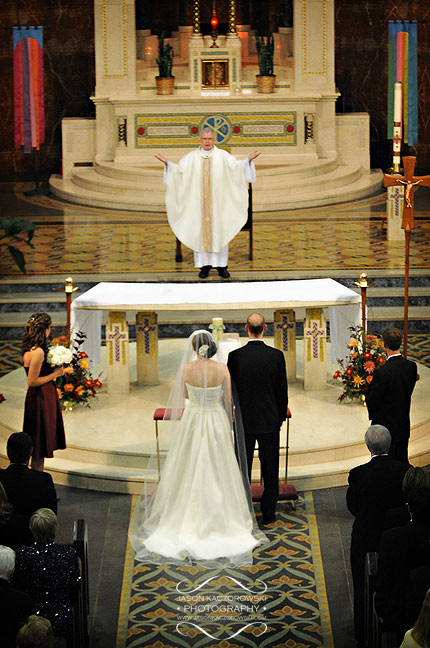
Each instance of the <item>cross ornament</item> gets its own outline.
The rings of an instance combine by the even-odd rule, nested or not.
[[[116,324],[114,327],[114,333],[110,333],[108,336],[108,339],[113,341],[114,345],[114,356],[115,362],[120,362],[120,341],[127,338],[126,333],[120,333],[120,328]]]
[[[426,176],[414,176],[414,172],[416,157],[412,156],[403,156],[404,176],[396,174],[384,174],[384,186],[397,186],[402,185],[405,187],[404,196],[404,205],[402,223],[401,228],[409,232],[414,229],[414,191],[417,186],[430,186],[430,175]]]
[[[150,342],[150,334],[156,330],[156,326],[151,326],[149,318],[148,319],[144,319],[142,323],[135,328],[138,333],[143,333],[144,339],[144,353],[149,355],[151,351]]]
[[[276,328],[282,330],[282,341],[283,351],[289,351],[289,346],[288,331],[291,329],[295,329],[295,322],[290,322],[286,316],[283,316],[281,322],[276,325]]]
[[[324,329],[318,329],[318,322],[313,322],[312,327],[305,332],[306,336],[310,336],[312,339],[312,358],[318,358],[318,338],[324,335],[325,332]]]

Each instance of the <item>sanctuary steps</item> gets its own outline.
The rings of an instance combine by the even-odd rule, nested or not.
[[[143,398],[144,389],[132,384],[130,401],[124,395],[123,412],[118,412],[113,423],[110,405],[112,398],[103,389],[92,409],[81,408],[79,412],[65,413],[68,449],[55,452],[55,458],[46,460],[46,468],[53,476],[55,483],[86,489],[138,494],[145,480],[156,481],[158,475],[146,466],[155,441],[151,402],[146,403],[140,430],[127,430],[117,422],[125,419],[130,409],[136,406],[136,398]],[[327,389],[319,392],[304,392],[299,382],[290,386],[290,398],[293,414],[290,426],[290,446],[288,470],[288,481],[293,483],[298,490],[313,490],[346,484],[350,469],[369,460],[369,455],[363,441],[364,432],[368,424],[366,409],[357,403],[340,405],[335,401],[340,392],[338,386],[328,385]],[[412,465],[428,465],[430,461],[430,419],[425,415],[430,388],[430,369],[420,366],[422,383],[416,396],[418,404],[409,447],[409,456]],[[22,415],[21,402],[25,393],[25,378],[16,372],[0,380],[0,388],[9,398],[2,406],[11,410],[10,424],[0,423],[0,466],[7,466],[6,443],[9,434],[19,428],[17,422]],[[106,438],[97,435],[94,420],[105,425]],[[281,450],[280,477],[284,475],[285,452]],[[259,474],[257,460],[253,472],[253,480],[258,482]],[[108,434],[107,428],[113,428],[116,435]],[[311,427],[307,419],[314,417]],[[305,402],[308,397],[310,412]]]
[[[383,173],[377,169],[366,174],[359,165],[339,165],[336,158],[313,160],[306,163],[278,163],[273,159],[257,165],[257,179],[253,187],[253,210],[258,212],[326,205],[355,200],[373,195],[381,191]],[[165,192],[162,182],[162,167],[149,158],[141,163],[137,162],[129,165],[119,163],[97,162],[92,167],[74,167],[71,179],[65,179],[58,175],[50,176],[50,188],[57,197],[72,203],[115,209],[152,212],[165,212]]]

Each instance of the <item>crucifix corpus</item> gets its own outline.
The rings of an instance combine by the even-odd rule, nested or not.
[[[414,195],[415,189],[419,186],[430,186],[430,175],[426,176],[414,176],[414,170],[416,161],[416,157],[412,156],[403,156],[404,176],[397,174],[384,174],[384,187],[404,185],[404,195],[403,216],[401,226],[405,233],[405,285],[404,308],[404,347],[403,354],[406,359],[407,356],[408,313],[409,279],[409,262],[410,240],[411,231],[414,229]]]

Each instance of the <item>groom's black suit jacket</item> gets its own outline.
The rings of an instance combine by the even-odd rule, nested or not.
[[[228,368],[238,393],[245,434],[251,434],[255,435],[278,432],[282,423],[286,419],[288,400],[287,382],[284,356],[281,351],[266,345],[262,340],[248,342],[245,346],[231,352],[228,359]]]
[[[406,359],[400,355],[389,358],[386,363],[377,369],[374,374],[366,395],[366,403],[371,423],[385,426],[389,431],[394,441],[406,441],[410,435],[410,411],[411,397],[417,378],[417,366],[415,362]]]

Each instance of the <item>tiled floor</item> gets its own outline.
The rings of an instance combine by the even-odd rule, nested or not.
[[[53,197],[25,197],[23,191],[31,187],[31,183],[1,183],[0,188],[0,205],[7,214],[30,220],[39,226],[33,238],[34,251],[19,243],[26,257],[28,274],[124,273],[132,275],[138,272],[154,271],[154,261],[158,274],[193,269],[192,251],[185,249],[183,264],[175,263],[175,240],[167,222],[166,215],[102,209],[66,204]],[[402,270],[404,261],[404,242],[387,242],[385,233],[381,228],[381,218],[385,211],[385,193],[368,199],[338,205],[289,211],[254,214],[254,261],[248,261],[248,235],[242,232],[231,242],[229,267],[232,272],[246,271],[257,274],[263,271],[319,271],[374,268]],[[411,269],[430,269],[430,188],[420,188],[416,193],[416,226],[412,234],[410,265]],[[4,250],[0,262],[0,274],[19,275],[19,271]]]

